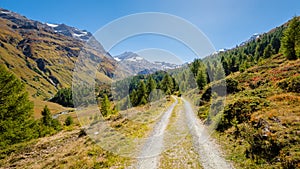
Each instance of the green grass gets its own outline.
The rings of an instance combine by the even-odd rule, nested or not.
[[[294,86],[299,84],[297,76],[299,76],[300,70],[300,59],[291,61],[287,60],[282,55],[274,55],[273,57],[262,62],[255,66],[248,69],[242,73],[238,72],[230,75],[229,78],[235,79],[239,82],[239,86],[242,90],[234,94],[229,94],[226,98],[226,102],[225,109],[229,114],[242,112],[246,113],[251,116],[242,122],[236,119],[232,119],[229,123],[229,127],[222,132],[215,132],[213,136],[222,147],[226,153],[228,159],[234,162],[236,168],[295,168],[300,167],[300,148],[299,150],[300,135],[296,133],[300,130],[300,95],[297,91]],[[208,115],[211,103],[209,102],[198,108],[199,117],[205,121]],[[244,100],[253,100],[250,102],[260,102],[259,105],[253,107],[247,101],[244,105],[240,105],[233,107],[229,106]],[[195,100],[199,99],[200,94],[193,92],[187,95]],[[277,85],[284,81],[292,81],[293,85]],[[284,86],[288,86],[286,90]]]

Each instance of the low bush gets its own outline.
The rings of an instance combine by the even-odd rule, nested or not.
[[[237,123],[238,124],[249,121],[252,114],[254,112],[260,109],[262,105],[265,105],[266,101],[265,99],[262,99],[258,97],[251,97],[247,98],[243,98],[235,101],[235,102],[228,104],[230,105],[225,106],[223,113],[223,116],[221,120],[218,125],[217,130],[222,131],[223,131],[233,126],[233,123]]]
[[[289,92],[291,92],[300,93],[300,75],[296,76],[294,76],[284,80],[277,83],[277,86],[284,90],[285,90]]]

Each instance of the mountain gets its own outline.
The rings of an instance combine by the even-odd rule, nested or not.
[[[1,27],[0,32],[0,63],[5,65],[20,78],[25,82],[31,97],[45,99],[51,98],[59,88],[70,87],[72,82],[73,69],[79,55],[82,54],[91,56],[95,60],[100,62],[100,66],[96,75],[97,81],[102,83],[110,81],[114,73],[116,62],[103,48],[101,44],[92,37],[91,33],[84,30],[80,30],[63,24],[58,25],[54,24],[45,24],[38,21],[31,20],[21,15],[5,9],[0,9],[0,23]]]
[[[257,33],[254,34],[247,40],[241,43],[240,46],[246,45],[247,43],[255,40],[261,37],[261,34]]]
[[[150,74],[155,72],[159,70],[163,70],[172,69],[179,67],[178,65],[170,63],[164,62],[154,61],[156,62],[151,62],[142,57],[135,53],[131,52],[125,52],[121,54],[113,57],[117,61],[118,61],[120,69],[121,69],[126,72],[126,75],[146,74]]]
[[[46,23],[46,25],[50,27],[56,32],[64,35],[67,36],[77,39],[85,41],[88,41],[92,36],[93,35],[89,32],[85,30],[81,30],[73,27],[68,26],[64,24],[54,24]]]

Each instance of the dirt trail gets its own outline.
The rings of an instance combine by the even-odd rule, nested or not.
[[[180,119],[177,119],[178,121],[175,126],[171,127],[174,129],[180,125],[183,129],[186,124],[188,129],[187,129],[189,133],[186,135],[191,137],[191,140],[188,139],[184,141],[190,141],[198,157],[199,162],[204,169],[229,169],[234,168],[229,162],[224,159],[220,150],[208,133],[207,130],[200,120],[193,111],[191,104],[189,102],[182,98],[183,103],[183,107],[180,106],[182,111],[183,115],[177,114]],[[142,148],[138,157],[137,161],[134,166],[128,168],[147,169],[154,169],[159,168],[160,164],[161,153],[164,151],[164,138],[168,137],[176,139],[174,135],[170,137],[171,136],[166,135],[166,129],[169,123],[170,118],[172,114],[174,108],[178,103],[178,99],[174,98],[176,100],[168,109],[163,115],[160,120],[156,123],[152,132],[149,137],[145,142]],[[186,158],[184,161],[188,161]],[[184,154],[187,156],[189,154]]]
[[[137,161],[136,165],[134,167],[130,167],[128,168],[147,169],[153,169],[158,168],[159,164],[159,157],[161,153],[163,150],[163,146],[164,132],[169,122],[170,117],[175,106],[177,105],[178,101],[175,97],[175,101],[168,109],[163,115],[160,120],[156,123],[153,130],[148,139],[144,145],[138,158]]]
[[[193,110],[190,103],[184,99],[182,99],[184,103],[184,107],[186,114],[187,119],[189,123],[188,125],[193,138],[193,143],[196,150],[199,154],[199,160],[204,169],[229,169],[233,168],[233,166],[223,158],[221,152],[218,148],[218,147],[210,137],[209,133],[207,132],[205,127],[200,121],[193,111]]]

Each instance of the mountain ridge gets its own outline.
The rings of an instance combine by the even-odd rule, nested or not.
[[[92,35],[88,41],[83,41],[88,38],[82,39],[74,36],[74,32],[79,31],[79,29],[65,25],[61,25],[59,29],[54,29],[52,27],[38,21],[31,20],[17,13],[4,9],[0,8],[0,22],[1,26],[0,35],[0,63],[4,64],[28,85],[27,87],[31,97],[45,99],[50,98],[56,93],[57,89],[71,86],[73,70],[78,57],[81,54],[89,54],[101,61],[100,66],[101,67],[96,74],[97,78],[104,82],[109,81],[113,75],[116,63],[110,55]],[[92,34],[87,32],[86,34],[89,36]],[[61,30],[66,29],[65,33]]]
[[[113,57],[119,64],[119,66],[122,66],[130,75],[143,74],[150,74],[156,72],[156,71],[174,69],[180,67],[180,65],[173,64],[171,63],[156,61],[152,61],[152,62],[134,52],[127,51],[119,55]]]

